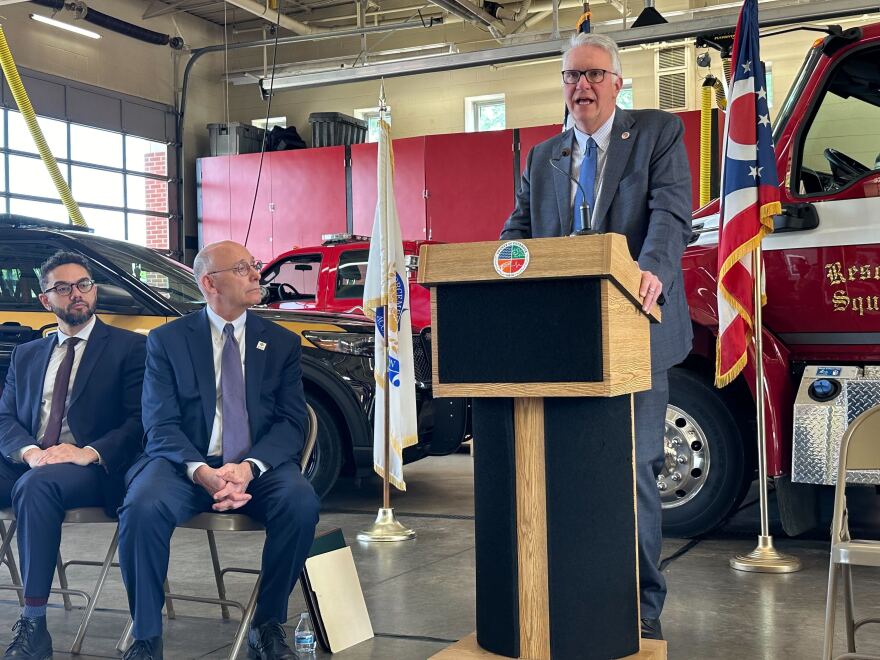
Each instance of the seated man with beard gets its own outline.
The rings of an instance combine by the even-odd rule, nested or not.
[[[52,656],[52,641],[46,626],[46,608],[60,543],[62,522],[67,509],[102,506],[113,517],[123,497],[123,476],[140,450],[143,432],[140,403],[145,360],[145,336],[106,325],[95,316],[97,289],[87,261],[77,253],[57,252],[40,267],[41,304],[57,316],[58,333],[20,345],[14,350],[0,403],[0,508],[13,506],[18,524],[17,540],[22,567],[25,605],[4,658],[43,660]]]

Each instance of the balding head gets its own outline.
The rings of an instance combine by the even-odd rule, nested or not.
[[[232,241],[219,241],[205,246],[197,253],[193,265],[193,272],[197,284],[204,294],[205,292],[202,282],[204,276],[218,269],[218,264],[224,264],[228,255],[230,263],[235,262],[235,257],[242,249],[247,250],[241,245]]]
[[[209,306],[216,312],[228,320],[234,320],[249,307],[261,303],[262,294],[259,284],[260,266],[244,245],[231,241],[220,241],[206,246],[197,254],[193,266],[195,279]]]

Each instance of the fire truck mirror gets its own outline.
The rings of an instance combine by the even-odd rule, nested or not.
[[[774,216],[774,232],[782,233],[787,232],[814,229],[819,226],[819,216],[813,204],[809,203],[784,204],[782,214]]]

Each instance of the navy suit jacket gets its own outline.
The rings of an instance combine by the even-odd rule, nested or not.
[[[691,178],[683,139],[683,124],[676,115],[656,110],[629,111],[618,108],[614,117],[601,188],[592,217],[594,229],[626,236],[630,253],[641,269],[652,272],[663,283],[662,323],[651,325],[651,357],[653,371],[665,370],[683,360],[691,350],[692,328],[684,290],[681,260],[691,234]],[[503,227],[501,239],[567,236],[572,232],[571,181],[550,165],[551,159],[562,172],[571,172],[572,128],[537,145],[530,151],[515,209]]]
[[[77,446],[91,445],[99,452],[108,475],[105,481],[105,506],[113,516],[123,497],[123,476],[142,448],[141,396],[145,356],[145,336],[108,325],[97,319],[81,358],[71,393],[67,421]],[[0,450],[5,461],[9,460],[12,454],[25,446],[39,443],[35,437],[39,429],[44,380],[53,348],[58,344],[55,334],[17,346],[13,351],[0,404]]]
[[[164,458],[184,469],[186,462],[206,462],[217,399],[210,323],[206,311],[201,310],[154,329],[148,336],[142,407],[146,435],[145,454],[129,472],[129,482],[151,459]],[[252,446],[245,456],[257,459],[274,468],[288,461],[299,461],[304,442],[306,423],[306,407],[301,375],[301,345],[297,335],[248,311],[245,329],[245,390]]]

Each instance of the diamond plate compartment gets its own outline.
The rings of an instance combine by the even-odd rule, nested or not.
[[[807,389],[814,378],[805,378],[801,383],[795,405],[792,465],[792,482],[828,485],[835,485],[838,470],[840,445],[847,426],[860,414],[880,402],[880,379],[841,379],[842,392],[834,401],[822,403],[812,401],[807,394]],[[847,483],[870,485],[880,484],[880,471],[849,471],[847,477]]]

